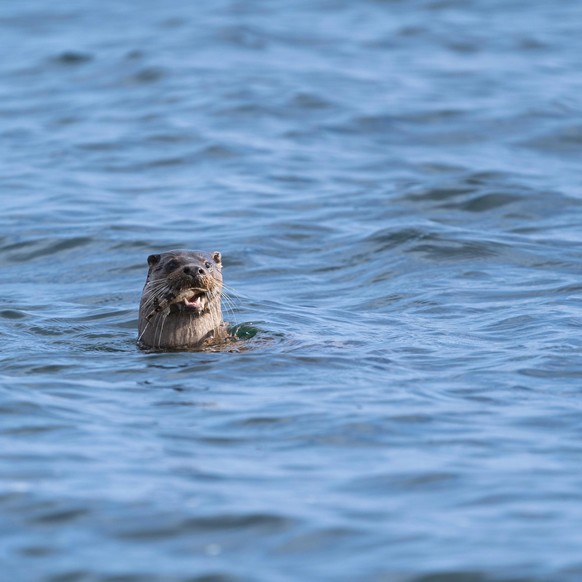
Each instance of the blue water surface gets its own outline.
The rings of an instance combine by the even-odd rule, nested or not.
[[[264,0],[156,1],[27,0],[0,4],[0,580],[63,582],[467,582],[582,581],[582,74],[582,3],[514,0],[299,0],[283,3]],[[136,346],[137,310],[149,254],[177,247],[222,251],[231,303],[224,315],[247,338],[221,352],[143,353]]]

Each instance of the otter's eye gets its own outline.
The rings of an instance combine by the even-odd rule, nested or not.
[[[205,262],[205,267],[208,269],[210,269],[212,266],[210,262],[208,261]]]
[[[175,259],[171,259],[166,265],[166,269],[169,271],[173,271],[174,270],[179,266],[179,262]]]

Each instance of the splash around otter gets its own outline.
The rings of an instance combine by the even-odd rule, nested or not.
[[[223,282],[221,253],[184,250],[173,250],[157,254],[153,254],[148,257],[148,272],[140,303],[138,333],[138,346],[147,349],[161,350],[200,349],[224,340],[228,337],[227,326],[222,320],[221,302]]]

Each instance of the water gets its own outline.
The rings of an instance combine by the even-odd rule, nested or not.
[[[113,2],[29,0],[0,6],[0,118],[1,122],[0,217],[0,579],[8,581],[93,582],[263,581],[466,582],[582,579],[582,320],[582,192],[581,3],[509,0],[311,1]],[[149,253],[177,247],[222,251],[225,281],[236,290],[236,306],[226,318],[250,336],[236,352],[146,354],[136,348],[137,309]]]

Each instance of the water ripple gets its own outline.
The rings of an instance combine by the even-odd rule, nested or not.
[[[574,3],[527,4],[520,0],[300,1],[288,5],[220,0],[195,7],[145,0],[140,9],[107,0],[82,7],[70,0],[53,7],[33,0],[0,8],[0,26],[5,50],[0,87],[3,145],[0,208],[0,497],[3,575],[11,580],[165,582],[307,580],[435,582],[580,580],[580,348],[581,179],[580,147],[579,5]],[[224,313],[240,341],[225,350],[191,353],[143,353],[136,348],[137,307],[150,253],[179,246],[222,251],[230,302]]]

